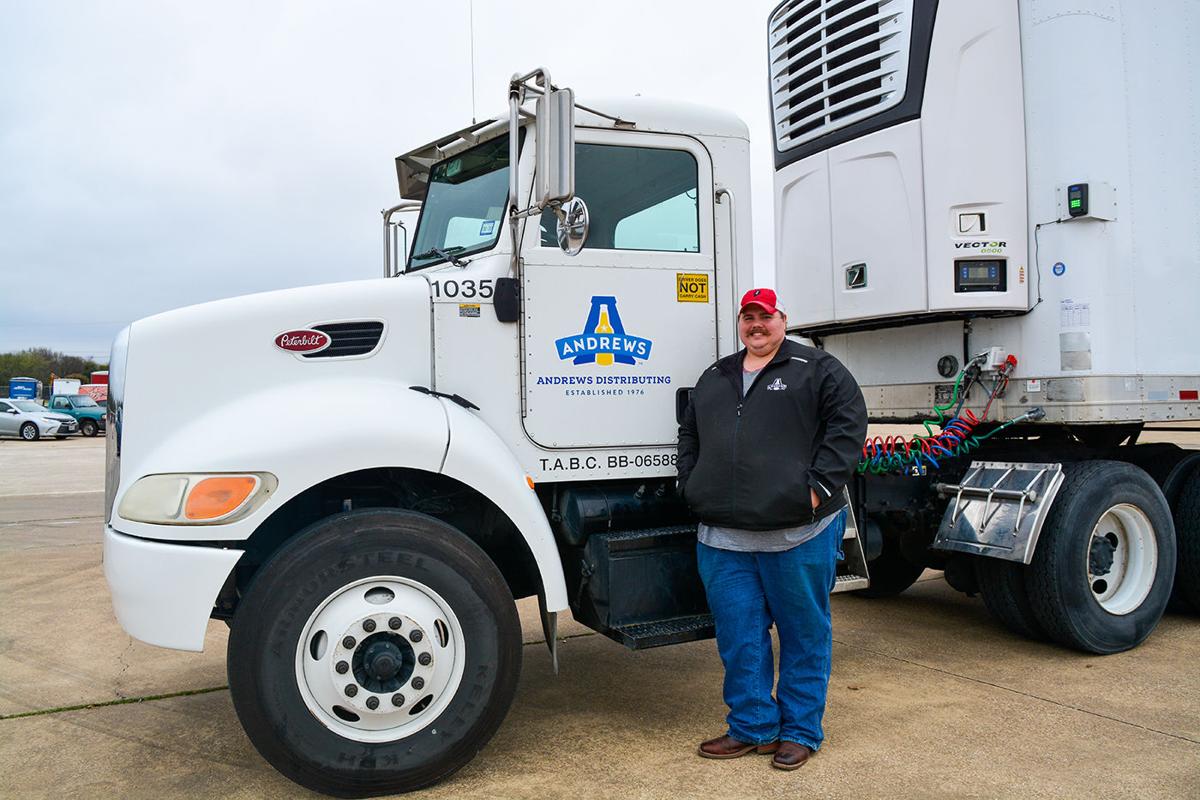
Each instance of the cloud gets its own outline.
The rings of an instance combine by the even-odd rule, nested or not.
[[[382,267],[378,210],[397,201],[394,155],[469,123],[473,105],[469,5],[460,3],[193,3],[9,4],[0,38],[0,165],[0,350],[39,345],[103,356],[114,333],[127,321],[173,307],[261,290],[376,276]],[[505,110],[505,85],[512,72],[543,64],[581,96],[643,93],[731,108],[749,122],[755,139],[756,263],[760,272],[772,256],[771,192],[764,44],[768,4],[609,3],[557,13],[536,13],[533,6],[475,2],[474,105],[480,117]]]

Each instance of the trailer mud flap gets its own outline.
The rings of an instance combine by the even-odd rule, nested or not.
[[[935,488],[939,495],[949,500],[932,547],[938,550],[967,553],[1028,564],[1032,559],[1039,535],[1053,501],[1064,479],[1062,464],[1055,463],[974,462],[959,484],[936,483]]]

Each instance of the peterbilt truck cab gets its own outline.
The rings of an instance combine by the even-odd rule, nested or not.
[[[465,764],[495,730],[513,696],[523,650],[514,599],[536,595],[553,659],[557,614],[564,612],[632,649],[711,638],[714,629],[695,567],[695,524],[674,487],[678,419],[697,376],[717,358],[737,349],[735,298],[752,284],[747,126],[727,112],[633,97],[578,103],[540,69],[512,81],[509,115],[477,123],[397,158],[403,207],[421,206],[408,246],[392,249],[386,277],[259,294],[185,308],[137,321],[119,335],[111,358],[105,563],[118,620],[137,639],[163,646],[200,651],[211,616],[229,622],[229,686],[239,717],[259,751],[286,776],[322,792],[363,793],[415,789]],[[216,403],[170,392],[205,363],[240,391]],[[839,589],[866,585],[861,554],[849,547]],[[347,396],[368,412],[314,420],[313,412]]]

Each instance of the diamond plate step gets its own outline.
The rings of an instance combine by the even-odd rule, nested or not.
[[[835,585],[831,593],[836,593],[867,588],[869,585],[869,579],[864,576],[848,574],[836,576]]]
[[[715,625],[711,614],[703,614],[675,618],[653,622],[633,624],[616,627],[607,633],[610,637],[632,649],[643,649],[711,638],[715,637]]]

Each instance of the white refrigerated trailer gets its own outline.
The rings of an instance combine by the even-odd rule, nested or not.
[[[774,135],[778,283],[784,297],[795,298],[795,332],[814,338],[848,365],[861,384],[874,422],[953,421],[943,438],[926,435],[868,441],[856,497],[859,513],[884,530],[882,554],[871,545],[873,594],[901,591],[927,566],[942,567],[954,587],[975,593],[1011,628],[1095,653],[1133,647],[1153,629],[1172,592],[1200,603],[1196,536],[1197,454],[1171,445],[1136,444],[1147,424],[1200,419],[1200,351],[1191,334],[1200,297],[1200,206],[1193,185],[1200,170],[1200,85],[1196,71],[1200,14],[1192,2],[896,0],[877,2],[789,0],[769,18],[770,82]],[[984,408],[1007,428],[977,419]]]
[[[714,633],[694,564],[695,524],[674,491],[676,423],[695,378],[717,357],[736,351],[736,300],[752,281],[747,126],[724,112],[638,98],[578,103],[538,69],[510,81],[509,113],[447,135],[396,159],[402,204],[385,214],[388,278],[237,297],[138,320],[117,337],[111,358],[104,565],[118,619],[133,636],[156,645],[199,651],[210,617],[228,621],[230,695],[250,739],[270,763],[299,784],[337,795],[363,795],[417,789],[469,762],[500,724],[514,693],[523,651],[514,598],[537,596],[552,653],[559,611],[634,649],[696,640]],[[1179,553],[1196,552],[1200,481],[1193,452],[1134,444],[1147,421],[1200,418],[1195,363],[1187,363],[1186,312],[1196,299],[1196,247],[1163,239],[1195,237],[1195,199],[1146,184],[1195,170],[1195,82],[1181,75],[1197,31],[1186,5],[1156,4],[1157,28],[1114,4],[872,2],[811,0],[780,5],[768,25],[776,130],[779,285],[794,309],[788,326],[837,353],[857,374],[876,420],[917,421],[935,404],[942,418],[925,439],[882,439],[866,444],[836,589],[886,594],[905,589],[925,565],[943,566],[954,586],[976,591],[1013,627],[1101,653],[1134,646],[1163,612]],[[216,399],[175,395],[200,368],[239,388]],[[1178,101],[1161,132],[1140,129],[1149,91],[1169,93]],[[313,423],[313,409],[336,407],[349,395],[363,412]],[[415,228],[399,237],[396,214],[420,207]],[[1196,561],[1176,581],[1196,603]],[[1155,64],[1144,63],[1146,36],[1155,39]],[[1116,94],[1130,107],[1105,111]]]

